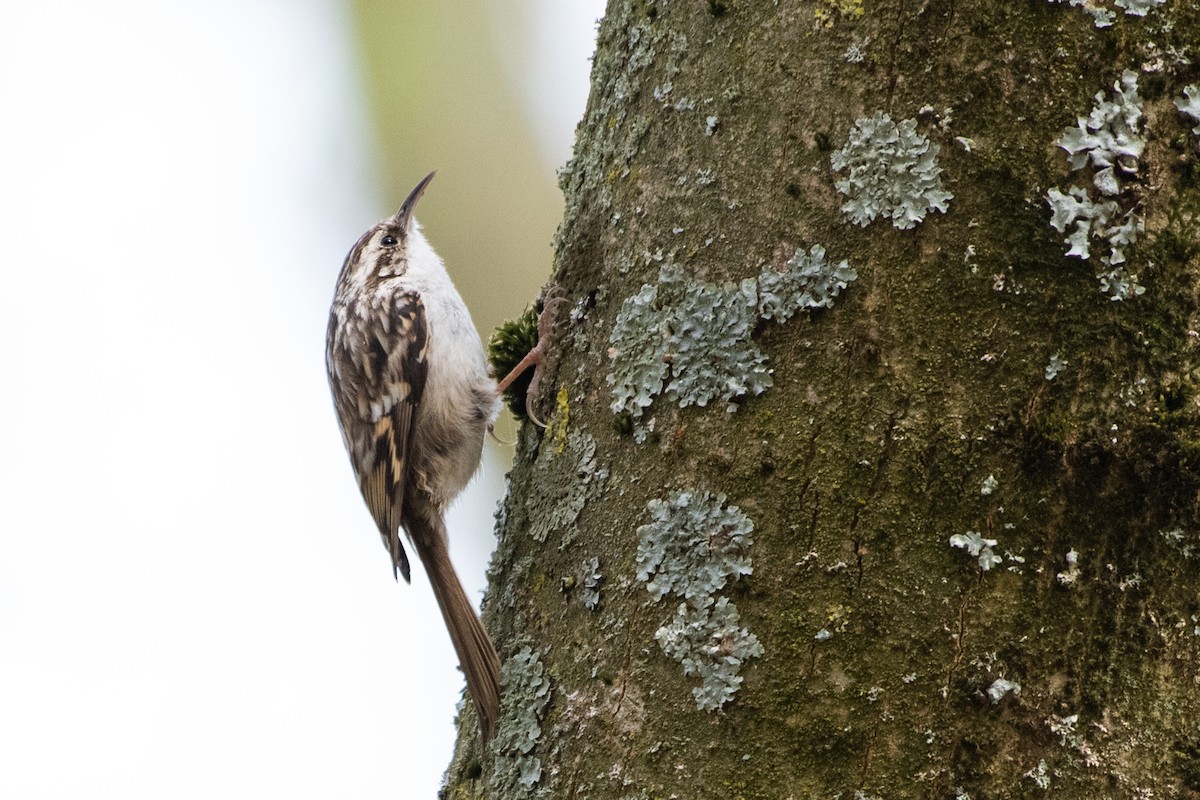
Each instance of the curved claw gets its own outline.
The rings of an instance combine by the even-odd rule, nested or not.
[[[534,424],[540,428],[545,429],[547,426],[537,415],[534,410],[534,399],[538,397],[540,385],[542,358],[540,353],[526,394],[525,403],[525,408],[527,416]],[[541,349],[543,340],[540,336],[537,348]]]
[[[517,441],[509,441],[501,439],[495,432],[493,423],[487,426],[487,434],[497,443],[506,446],[514,446]]]
[[[548,426],[533,411],[533,401],[538,395],[542,367],[545,359],[545,347],[550,338],[554,323],[555,311],[562,303],[571,303],[567,297],[558,296],[546,300],[538,320],[538,344],[497,384],[496,393],[501,394],[522,374],[532,366],[534,370],[526,396],[525,408],[527,416],[534,424],[543,429]]]
[[[536,426],[543,429],[547,428],[547,424],[542,421],[534,412],[532,399],[535,395],[531,392],[526,395],[526,404],[525,408],[527,416]]]

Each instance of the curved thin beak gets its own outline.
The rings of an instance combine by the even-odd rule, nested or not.
[[[407,230],[411,223],[414,208],[426,188],[436,174],[435,170],[422,179],[410,193],[402,204],[394,219],[398,225]]]

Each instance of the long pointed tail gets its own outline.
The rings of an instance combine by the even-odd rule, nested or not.
[[[474,703],[485,743],[494,735],[499,713],[499,660],[494,646],[466,594],[449,557],[445,528],[439,514],[434,512],[429,514],[413,513],[405,522],[405,526],[428,575],[466,679],[467,689]]]

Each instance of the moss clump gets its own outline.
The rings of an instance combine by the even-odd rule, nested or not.
[[[488,359],[498,379],[506,376],[538,344],[538,310],[530,308],[517,318],[505,322],[493,332],[488,344]],[[533,370],[528,370],[508,387],[504,394],[505,403],[514,416],[522,420],[527,417],[525,400],[533,375]]]

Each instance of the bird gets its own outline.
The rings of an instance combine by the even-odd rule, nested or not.
[[[445,510],[472,478],[480,462],[484,438],[499,410],[500,402],[481,341],[464,302],[414,216],[414,208],[436,173],[432,171],[411,190],[395,215],[387,217],[363,233],[348,252],[338,277],[327,328],[326,366],[338,422],[363,497],[391,559],[394,578],[411,582],[410,563],[399,533],[404,530],[428,576],[466,680],[485,743],[491,740],[500,714],[499,659],[495,647],[465,591],[449,557]]]

